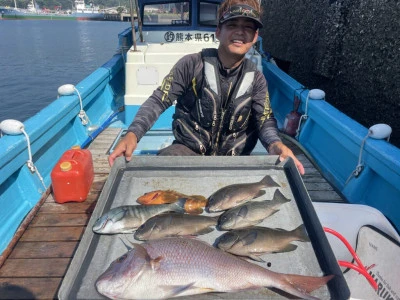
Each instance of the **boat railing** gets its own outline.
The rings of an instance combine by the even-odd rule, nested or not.
[[[297,139],[300,143],[312,156],[313,161],[318,165],[324,176],[346,200],[352,203],[370,205],[382,211],[389,220],[393,221],[400,212],[400,206],[396,204],[400,198],[400,149],[392,145],[385,140],[378,140],[370,138],[364,141],[368,133],[368,129],[341,112],[324,100],[313,100],[307,99],[309,90],[281,70],[276,65],[263,60],[264,73],[269,83],[271,101],[274,113],[281,129],[286,114],[292,111],[294,99],[296,95],[301,99],[300,112],[304,114],[307,108],[307,118],[302,122],[299,134]],[[352,176],[358,163],[361,146],[362,150],[363,170],[356,176]],[[400,224],[395,224],[396,228],[400,228]]]
[[[75,145],[79,145],[89,137],[93,130],[97,128],[123,105],[122,101],[124,93],[124,66],[123,51],[115,55],[106,63],[75,86],[79,92],[84,109],[89,119],[94,121],[84,126],[78,116],[81,109],[78,93],[60,97],[35,115],[24,122],[24,129],[29,137],[31,152],[28,153],[27,141],[24,135],[5,135],[0,138],[0,203],[2,208],[0,212],[0,219],[5,220],[0,228],[0,254],[10,241],[22,220],[28,213],[40,200],[43,195],[47,192],[39,177],[33,173],[26,163],[31,153],[33,162],[43,179],[44,185],[48,188],[51,182],[50,173],[54,166],[65,151]],[[130,30],[126,30],[120,37],[120,47],[128,47],[130,42]],[[54,91],[56,97],[58,91]],[[116,103],[119,99],[122,103]]]

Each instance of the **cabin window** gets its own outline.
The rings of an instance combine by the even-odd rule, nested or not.
[[[162,3],[158,4],[146,5],[144,6],[143,25],[190,25],[190,16],[189,12],[190,2],[179,2],[163,4]]]
[[[199,15],[198,19],[199,21],[199,25],[206,26],[217,26],[217,20],[219,4],[215,3],[205,2],[200,2],[199,7]]]

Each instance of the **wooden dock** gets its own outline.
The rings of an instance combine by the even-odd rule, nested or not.
[[[42,202],[36,213],[27,217],[29,225],[19,231],[13,247],[0,258],[0,299],[57,299],[58,291],[64,276],[72,259],[101,192],[110,170],[107,153],[120,129],[110,128],[102,132],[89,147],[92,153],[94,162],[95,178],[86,202],[57,204],[50,193]],[[303,180],[312,200],[317,201],[341,202],[343,201],[326,180],[322,177],[305,156],[291,145],[289,145],[304,165],[306,170]]]

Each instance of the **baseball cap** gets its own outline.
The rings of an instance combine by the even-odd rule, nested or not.
[[[248,5],[242,4],[237,4],[239,5],[234,5],[229,7],[227,10],[222,13],[222,15],[219,20],[219,23],[222,24],[227,21],[233,19],[242,17],[247,18],[252,20],[257,24],[258,28],[262,28],[264,26],[263,25],[260,20],[260,15],[259,11],[252,7]]]

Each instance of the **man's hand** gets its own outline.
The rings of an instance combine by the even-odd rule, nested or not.
[[[116,158],[123,155],[125,156],[126,161],[130,161],[133,151],[136,149],[137,145],[137,139],[136,135],[132,132],[128,132],[125,136],[118,144],[115,148],[111,155],[108,157],[109,165],[112,167]]]
[[[305,175],[305,171],[304,168],[302,164],[295,156],[291,150],[285,145],[281,142],[275,142],[270,145],[268,150],[269,154],[275,155],[279,155],[280,162],[286,159],[287,157],[291,157],[294,161],[297,168],[301,175]]]

